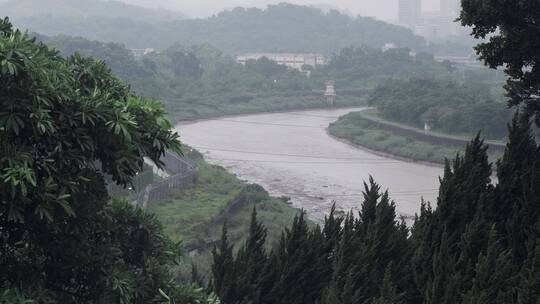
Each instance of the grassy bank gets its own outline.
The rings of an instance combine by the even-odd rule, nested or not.
[[[220,238],[222,226],[226,218],[229,231],[229,236],[236,249],[243,242],[248,230],[253,207],[257,207],[258,217],[268,229],[268,244],[273,244],[278,240],[283,228],[291,224],[292,220],[299,210],[291,206],[286,198],[278,198],[272,197],[260,186],[246,184],[221,167],[208,164],[197,152],[190,152],[189,157],[197,159],[199,166],[199,174],[198,179],[194,187],[173,194],[170,198],[150,205],[148,210],[156,215],[163,224],[166,232],[171,238],[177,241],[182,241],[187,251],[195,253],[194,260],[204,271],[208,263],[213,245]]]
[[[374,121],[379,122],[383,124],[397,127],[401,129],[411,130],[411,131],[423,133],[424,131],[423,129],[419,129],[419,127],[408,124],[401,123],[386,119],[383,118],[379,110],[372,108],[361,112],[362,116]],[[468,142],[472,138],[476,136],[477,132],[469,133],[455,133],[455,132],[451,134],[437,131],[438,130],[432,130],[428,133],[432,136],[443,138],[453,139]],[[503,145],[506,143],[502,140],[490,139],[485,139],[486,143],[494,144],[499,145]]]
[[[422,161],[440,164],[443,164],[446,158],[450,159],[454,158],[457,153],[464,149],[458,147],[429,143],[412,137],[397,135],[389,131],[383,130],[378,127],[376,123],[371,120],[366,119],[362,113],[354,112],[343,116],[337,121],[329,126],[328,132],[334,136],[348,141],[353,144],[377,151],[414,161]],[[489,155],[491,160],[497,159],[501,155],[493,153]]]

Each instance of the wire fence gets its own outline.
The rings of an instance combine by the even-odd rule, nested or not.
[[[167,151],[163,158],[161,159],[165,165],[165,170],[172,175],[162,180],[153,183],[149,185],[137,195],[137,205],[145,209],[152,203],[158,201],[162,200],[170,196],[172,192],[185,189],[193,186],[197,179],[198,169],[197,164],[193,161],[187,158],[178,156],[177,154]]]

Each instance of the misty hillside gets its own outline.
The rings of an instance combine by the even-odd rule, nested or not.
[[[15,20],[22,19],[29,23],[33,19],[52,18],[80,18],[95,17],[118,18],[123,18],[154,23],[174,19],[181,17],[180,13],[175,13],[163,10],[156,10],[128,4],[118,1],[94,0],[5,0],[0,2],[0,14],[9,16]]]
[[[316,8],[281,3],[277,5],[271,5],[265,10],[253,8],[249,9],[239,8],[223,12],[207,20],[183,20],[178,23],[179,34],[184,42],[195,43],[210,42],[225,50],[316,52],[330,53],[351,45],[368,45],[374,47],[380,47],[387,43],[393,43],[398,46],[416,49],[424,48],[424,40],[420,37],[413,35],[411,31],[370,18],[362,17],[354,18],[334,10],[325,13]]]
[[[354,18],[332,9],[326,13],[316,8],[287,4],[271,5],[267,9],[239,8],[223,12],[207,19],[175,19],[163,17],[161,22],[154,22],[161,12],[113,2],[101,2],[94,8],[91,0],[48,0],[44,1],[32,0],[17,0],[0,6],[1,14],[10,16],[19,27],[47,35],[55,35],[62,34],[109,42],[121,42],[129,48],[155,48],[162,49],[178,43],[186,45],[208,43],[232,54],[242,52],[258,51],[277,52],[317,52],[329,54],[348,46],[366,45],[378,48],[388,43],[393,43],[399,47],[407,47],[419,51],[427,49],[423,38],[414,35],[410,30],[365,17]],[[33,6],[31,11],[26,9]]]

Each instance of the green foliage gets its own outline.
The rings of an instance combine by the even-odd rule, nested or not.
[[[181,241],[187,251],[194,254],[192,258],[187,258],[182,264],[180,270],[181,276],[189,278],[190,262],[195,265],[197,274],[195,281],[201,286],[206,286],[202,283],[206,280],[211,272],[212,248],[222,235],[221,226],[227,217],[228,237],[231,245],[238,249],[243,247],[246,243],[250,234],[250,220],[253,216],[252,211],[256,206],[258,223],[266,227],[266,234],[265,250],[269,249],[279,240],[283,227],[287,226],[299,211],[289,204],[286,199],[272,197],[261,187],[257,185],[247,185],[221,167],[211,165],[204,161],[197,151],[184,148],[186,157],[198,160],[198,176],[194,187],[175,193],[168,199],[149,205],[148,211],[154,213],[164,225],[166,234],[173,240]]]
[[[178,120],[205,118],[227,114],[237,114],[254,112],[321,107],[325,106],[325,101],[321,93],[313,93],[323,89],[326,80],[335,79],[338,89],[337,105],[341,106],[361,104],[372,90],[378,88],[372,96],[390,91],[382,98],[390,104],[389,108],[397,111],[415,104],[414,111],[407,111],[415,120],[406,123],[423,124],[424,118],[433,122],[440,129],[453,132],[465,132],[482,128],[490,135],[504,133],[505,129],[500,127],[506,113],[497,103],[487,102],[493,94],[484,94],[480,88],[474,89],[472,84],[466,85],[466,92],[460,93],[461,86],[453,82],[462,77],[455,66],[447,62],[440,63],[435,61],[431,55],[420,53],[412,57],[407,49],[394,49],[383,51],[365,46],[357,48],[348,47],[331,57],[328,65],[312,68],[310,77],[279,65],[265,58],[252,60],[243,66],[221,51],[207,45],[198,45],[190,47],[175,45],[159,52],[153,52],[136,59],[122,44],[104,43],[62,36],[41,38],[44,42],[58,48],[65,56],[76,52],[97,57],[109,64],[115,73],[131,84],[132,88],[141,95],[163,99],[173,118]],[[491,89],[499,80],[487,69],[465,70],[463,74],[467,83],[479,83],[482,88]],[[415,96],[406,101],[389,94],[409,87],[409,78],[414,83],[422,83],[424,95],[420,101],[410,90],[398,95]],[[455,101],[453,106],[447,105],[447,99]],[[440,80],[421,81],[416,78]],[[465,115],[458,115],[460,111],[466,111]],[[410,85],[416,90],[419,85]],[[471,105],[470,101],[478,101]]]
[[[476,50],[482,60],[492,68],[503,67],[509,77],[506,87],[509,99],[509,104],[514,106],[522,105],[530,115],[536,115],[536,121],[540,126],[540,107],[539,103],[540,93],[540,71],[539,67],[540,59],[537,47],[540,43],[540,29],[538,25],[540,21],[540,5],[537,1],[523,0],[510,1],[500,0],[463,0],[462,4],[463,8],[459,19],[463,25],[472,27],[472,35],[476,38],[488,38],[487,41],[476,46]]]
[[[38,303],[147,303],[156,297],[159,289],[177,285],[170,270],[176,265],[181,254],[181,246],[170,241],[163,235],[161,224],[152,216],[123,201],[109,202],[104,175],[108,175],[113,182],[126,186],[143,169],[143,156],[161,164],[159,160],[166,149],[179,150],[180,144],[161,106],[155,102],[137,97],[119,80],[112,75],[104,63],[77,55],[65,59],[20,31],[13,29],[6,18],[0,22],[0,109],[0,233],[0,281],[2,301],[24,303],[31,299]]]
[[[236,253],[225,224],[220,242],[214,251],[210,288],[222,299],[207,294],[196,284],[178,284],[173,272],[182,248],[166,238],[156,217],[121,201],[108,202],[103,173],[110,174],[113,181],[126,186],[142,168],[142,156],[158,161],[165,149],[178,148],[177,134],[173,134],[161,108],[154,103],[136,97],[99,62],[76,55],[67,60],[20,32],[12,29],[7,19],[0,22],[0,199],[0,303],[221,303],[378,303],[538,303],[540,252],[540,148],[531,131],[531,119],[537,108],[536,53],[531,51],[535,44],[537,5],[530,1],[464,1],[463,23],[473,25],[476,36],[484,36],[500,28],[500,32],[478,49],[492,66],[505,63],[511,78],[508,88],[514,103],[526,103],[525,111],[517,114],[509,127],[508,143],[504,156],[497,164],[498,183],[492,183],[486,144],[477,136],[467,147],[465,153],[446,163],[436,209],[424,203],[411,231],[396,218],[395,205],[372,179],[365,185],[364,200],[359,215],[336,216],[334,208],[322,227],[310,227],[303,213],[295,217],[290,228],[285,229],[278,244],[269,253],[264,246],[269,235],[253,210],[245,244]],[[262,210],[268,194],[257,185],[240,188],[220,218],[257,203]],[[249,84],[275,90],[267,80],[287,72],[264,60],[238,68],[266,80]],[[193,76],[197,60],[185,52],[177,58],[185,61],[170,70],[178,78],[186,68]],[[183,82],[171,85],[178,92],[187,92]],[[211,186],[222,191],[231,185]],[[242,9],[225,14],[245,14]],[[397,51],[397,57],[405,57],[402,51]]]
[[[205,45],[186,47],[175,45],[163,51],[146,54],[141,58],[135,58],[128,49],[118,44],[92,41],[81,38],[72,38],[64,36],[49,37],[39,37],[42,41],[57,48],[64,55],[69,56],[76,52],[97,57],[103,60],[111,67],[113,72],[131,85],[134,91],[144,96],[150,96],[163,100],[173,120],[198,119],[222,115],[319,107],[324,107],[326,103],[321,93],[314,93],[313,90],[324,90],[324,82],[328,76],[324,73],[316,77],[307,78],[303,73],[288,69],[265,58],[250,62],[244,66],[238,63],[231,57],[212,47]],[[363,94],[356,96],[343,95],[337,100],[340,106],[363,104]]]
[[[242,302],[250,303],[249,302],[259,303],[261,300],[261,282],[260,273],[264,272],[267,259],[266,249],[265,247],[267,232],[266,228],[257,220],[257,212],[254,206],[250,224],[249,234],[243,247],[238,251],[236,262],[237,271],[245,274],[239,280],[237,284],[242,287],[239,291],[237,298]]]
[[[422,53],[412,56],[409,49],[405,48],[398,48],[385,51],[364,45],[360,47],[345,47],[330,60],[328,68],[336,77],[348,79],[350,81],[364,82],[374,79],[380,81],[389,79],[387,78],[404,79],[418,77],[427,78],[447,78],[453,74],[455,66],[437,62],[432,57]]]
[[[515,291],[513,287],[516,283],[515,274],[511,260],[511,253],[507,251],[502,250],[497,239],[496,233],[493,229],[490,234],[488,247],[486,253],[479,256],[472,288],[468,292],[465,296],[463,303],[486,303],[515,303]]]
[[[0,290],[1,294],[0,295],[0,303],[3,304],[27,304],[36,303],[28,297],[20,292],[19,290],[15,289],[3,289],[5,290]]]
[[[38,40],[59,51],[64,56],[71,56],[77,53],[90,57],[97,58],[104,61],[107,65],[117,76],[127,80],[136,77],[143,77],[152,73],[150,68],[137,62],[132,52],[123,45],[118,43],[104,43],[96,41],[91,41],[81,37],[73,37],[61,35],[50,37],[41,36],[37,35]]]
[[[235,255],[224,228],[219,248],[214,250],[212,286],[224,303],[313,303],[323,299],[323,303],[362,303],[380,295],[380,301],[390,298],[399,300],[405,296],[404,290],[410,280],[410,271],[407,260],[410,250],[407,241],[408,230],[404,224],[397,221],[394,204],[390,202],[387,193],[380,194],[380,188],[372,179],[365,189],[365,197],[360,218],[355,220],[351,214],[344,218],[335,216],[333,211],[327,219],[323,230],[318,227],[309,228],[303,214],[294,218],[291,228],[285,230],[278,244],[267,257],[263,246],[266,236],[265,230],[258,221],[255,211],[252,215],[250,230],[247,241]],[[378,288],[384,282],[385,288]],[[399,265],[394,268],[387,265]]]
[[[112,176],[113,181],[123,185],[130,183],[132,177],[141,170],[145,156],[159,163],[159,158],[166,149],[178,149],[177,134],[169,132],[171,125],[164,117],[164,111],[157,103],[134,96],[122,83],[111,75],[103,63],[77,56],[64,60],[42,44],[36,44],[27,34],[14,30],[10,32],[6,30],[0,42],[0,58],[2,110],[0,114],[1,161],[2,196],[11,198],[0,211],[7,221],[22,223],[36,216],[51,222],[56,215],[67,214],[74,216],[69,200],[80,191],[76,188],[89,182],[90,176],[81,175],[81,171],[92,173],[96,162],[100,163],[102,172]]]
[[[262,257],[250,267],[245,267],[250,246],[243,247],[235,254],[230,243],[224,251],[229,261],[226,272],[228,293],[223,297],[225,303],[431,303],[536,303],[538,291],[538,227],[539,204],[537,190],[539,186],[538,146],[531,136],[530,123],[526,116],[516,116],[510,128],[509,142],[504,156],[498,165],[499,184],[491,183],[492,171],[487,156],[487,147],[478,136],[470,142],[463,155],[456,156],[452,162],[447,162],[441,184],[436,209],[424,203],[410,231],[404,223],[396,220],[395,205],[372,179],[365,186],[363,203],[357,216],[352,213],[336,218],[334,208],[325,220],[323,229],[318,227],[308,228],[302,216],[296,217],[290,229],[285,229],[280,241],[265,259],[260,243],[264,241],[264,231],[253,215],[250,237],[257,236],[252,250]],[[242,291],[244,286],[250,286],[251,293]],[[222,265],[222,259],[216,259],[213,265]]]
[[[418,79],[411,79],[407,81],[390,81],[377,87],[370,96],[370,104],[376,107],[384,118],[423,128],[425,123],[430,124],[435,130],[439,130],[452,134],[472,134],[481,130],[488,138],[502,139],[506,133],[505,125],[510,119],[511,111],[504,109],[503,105],[494,101],[495,99],[488,86],[476,83],[459,84],[453,81]]]
[[[170,290],[166,294],[163,290],[159,290],[162,300],[156,300],[156,303],[165,304],[220,304],[221,302],[217,296],[213,294],[209,295],[205,293],[203,289],[195,284],[189,285],[180,285],[180,287]]]
[[[400,304],[404,303],[403,298],[403,294],[399,294],[396,290],[396,286],[392,283],[391,272],[389,267],[386,272],[382,283],[380,292],[380,296],[372,301],[373,304]]]
[[[227,233],[227,225],[225,221],[223,227],[223,231],[219,247],[214,247],[212,254],[213,255],[212,274],[212,288],[220,298],[224,300],[224,303],[230,303],[236,296],[235,292],[237,287],[234,276],[235,274],[235,263],[233,255],[233,247],[229,243]]]

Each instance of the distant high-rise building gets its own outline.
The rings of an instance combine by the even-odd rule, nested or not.
[[[460,7],[460,0],[440,0],[440,11],[442,16],[448,16],[454,18],[455,18],[459,15]]]
[[[416,26],[421,16],[421,0],[399,0],[398,9],[398,21],[400,25],[406,26],[412,29]]]

